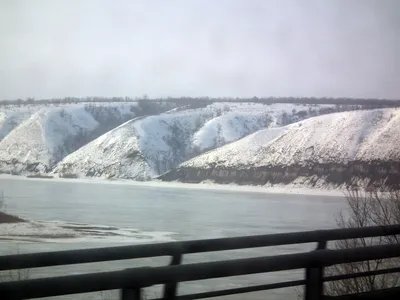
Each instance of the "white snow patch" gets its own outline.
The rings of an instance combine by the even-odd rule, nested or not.
[[[13,223],[4,223],[0,224],[0,239],[6,240],[32,242],[51,242],[64,243],[82,241],[89,242],[117,242],[144,243],[174,241],[173,237],[174,233],[170,232],[154,231],[144,231],[128,228],[118,228],[113,226],[84,224],[56,221],[52,222],[30,221],[31,222]]]

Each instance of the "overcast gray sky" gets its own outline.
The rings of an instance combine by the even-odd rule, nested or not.
[[[71,96],[140,96],[147,93],[150,97],[167,96],[337,96],[391,98],[400,99],[400,0],[259,0],[176,0],[117,1],[89,0],[37,0],[33,1],[0,0],[0,99],[33,97],[44,98]]]

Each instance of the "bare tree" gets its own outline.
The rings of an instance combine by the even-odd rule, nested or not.
[[[338,217],[337,223],[340,228],[360,228],[370,226],[380,226],[398,224],[400,223],[400,191],[382,191],[377,189],[368,191],[352,190],[348,189],[346,193],[346,197],[349,210],[345,212],[341,212]],[[364,292],[393,287],[399,285],[400,274],[385,274],[381,275],[374,275],[363,277],[331,282],[326,284],[326,290],[329,295],[339,295]],[[325,270],[327,275],[333,275],[348,274],[383,269],[400,265],[400,261],[397,257],[393,259],[382,259],[371,261],[357,262],[333,266]],[[377,245],[390,244],[399,242],[400,236],[392,236],[369,238],[361,238],[339,241],[334,245],[338,249],[345,249]]]

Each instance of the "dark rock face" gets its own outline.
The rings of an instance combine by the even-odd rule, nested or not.
[[[304,164],[291,165],[252,167],[226,168],[218,166],[211,166],[204,168],[180,167],[164,174],[158,178],[164,181],[179,181],[189,183],[198,183],[207,180],[211,180],[216,183],[223,184],[233,183],[245,185],[286,184],[291,183],[300,177],[309,179],[308,182],[312,186],[318,179],[323,179],[326,183],[339,186],[344,184],[350,186],[357,186],[359,181],[366,182],[367,186],[382,185],[392,188],[400,188],[400,161],[352,161],[345,164],[332,163],[320,164],[314,164],[305,162]]]

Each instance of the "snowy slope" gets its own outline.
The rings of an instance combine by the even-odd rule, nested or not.
[[[67,155],[110,129],[135,116],[135,112],[131,109],[137,105],[133,104],[120,104],[114,105],[106,103],[104,104],[84,104],[52,106],[41,109],[33,114],[17,126],[6,135],[0,143],[0,171],[18,173],[22,171],[46,172],[56,163]]]
[[[202,168],[211,166],[216,167],[220,166],[225,167],[247,167],[252,165],[255,160],[255,156],[263,147],[289,130],[290,130],[290,125],[287,126],[263,129],[244,138],[196,157],[183,163],[179,166],[186,167]]]
[[[136,133],[135,124],[136,120],[131,120],[99,137],[63,159],[55,168],[53,172],[57,173],[61,176],[65,176],[65,174],[72,174],[88,176],[113,176],[125,178],[140,178],[147,179],[154,175],[153,171],[149,166],[139,150],[139,141]]]
[[[375,160],[390,161],[400,161],[400,109],[378,109],[368,111],[359,111],[336,113],[315,117],[280,128],[263,130],[236,142],[196,157],[184,163],[180,167],[186,167],[202,169],[216,166],[233,168],[238,167],[244,167],[249,168],[254,167],[302,164],[334,163],[345,164],[351,161],[371,161]]]
[[[296,126],[292,126],[291,130],[264,149],[262,153],[256,153],[256,159],[261,165],[270,164],[292,164],[306,161],[332,163],[330,162],[345,163],[349,161],[360,160],[364,161],[379,160],[387,161],[400,159],[400,110],[396,109],[380,109],[380,110],[349,112],[334,114],[318,117],[302,122]]]
[[[24,121],[30,117],[34,113],[41,109],[37,106],[27,105],[25,106],[7,106],[1,107],[0,114],[0,141],[15,128]]]
[[[31,117],[31,116],[37,112],[56,108],[71,107],[83,107],[91,114],[95,117],[95,119],[99,118],[103,120],[108,117],[114,116],[121,119],[125,116],[132,116],[132,108],[137,107],[137,103],[121,103],[105,102],[101,103],[93,102],[91,103],[63,104],[38,104],[9,105],[0,106],[0,141],[15,128]]]
[[[276,104],[271,106],[261,105],[246,105],[230,107],[226,110],[224,114],[208,121],[194,134],[192,140],[193,148],[200,153],[223,145],[239,139],[263,128],[277,126],[283,122],[282,117],[285,114],[290,115],[291,119],[290,123],[296,121],[300,118],[293,115],[293,110],[300,107],[295,105],[288,105]]]
[[[312,106],[284,104],[266,105],[260,104],[215,103],[203,108],[182,110],[178,109],[158,115],[132,120],[109,132],[64,158],[54,169],[54,173],[62,174],[76,174],[80,176],[96,176],[126,178],[132,178],[138,180],[147,180],[176,166],[180,163],[203,152],[237,140],[262,128],[270,126],[276,126],[320,113],[321,108],[327,109],[332,106]]]

